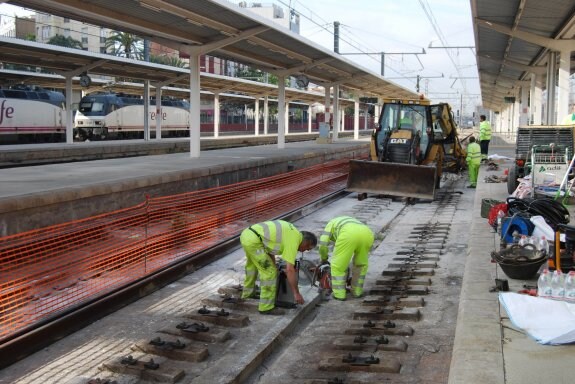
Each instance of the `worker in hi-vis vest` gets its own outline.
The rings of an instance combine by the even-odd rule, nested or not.
[[[469,179],[470,185],[466,186],[469,188],[476,188],[479,169],[481,161],[481,150],[480,145],[477,144],[475,139],[472,135],[469,139],[469,143],[467,147],[467,155],[466,160],[468,167]]]
[[[317,238],[313,233],[299,230],[291,223],[280,220],[275,220],[254,224],[241,232],[240,241],[246,255],[245,276],[242,299],[255,297],[255,284],[259,274],[260,284],[260,296],[258,309],[261,314],[282,315],[284,311],[275,307],[277,271],[275,256],[279,254],[286,264],[286,270],[287,280],[292,291],[296,303],[303,304],[304,300],[298,289],[297,274],[295,267],[295,262],[298,251],[303,252],[313,249],[317,244]]]
[[[492,131],[490,123],[486,119],[486,115],[480,115],[480,131],[479,136],[481,152],[481,161],[488,161],[488,152],[490,140],[492,135]]]
[[[328,222],[319,240],[319,251],[322,262],[326,262],[328,258],[330,242],[334,242],[333,254],[331,261],[331,272],[332,294],[335,299],[340,300],[346,300],[346,279],[348,266],[353,257],[352,275],[351,282],[351,294],[355,297],[361,297],[363,293],[363,287],[365,278],[368,268],[368,255],[374,241],[374,235],[370,228],[353,217],[345,216],[341,216],[333,219]]]
[[[570,113],[566,116],[565,117],[562,123],[564,125],[575,125],[575,104],[572,104],[571,107],[571,113]]]

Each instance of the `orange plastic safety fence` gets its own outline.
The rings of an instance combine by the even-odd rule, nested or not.
[[[0,238],[0,341],[7,339],[16,332],[59,314],[128,284],[170,264],[192,256],[238,234],[246,227],[254,223],[270,219],[303,206],[343,188],[347,178],[349,160],[338,160],[323,164],[270,177],[176,195],[148,199],[143,203],[133,207],[80,220]]]

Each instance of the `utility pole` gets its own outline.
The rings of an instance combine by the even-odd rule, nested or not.
[[[385,74],[384,67],[385,58],[385,55],[415,55],[426,54],[425,49],[422,49],[422,52],[372,52],[342,53],[336,52],[342,55],[374,55],[379,54],[381,58],[381,74],[382,78]],[[335,49],[335,45],[334,43],[334,47]]]
[[[375,55],[380,54],[380,59],[381,65],[380,72],[382,77],[386,74],[384,69],[385,65],[385,55],[416,55],[416,57],[419,61],[418,55],[427,53],[423,47],[421,52],[369,52],[347,53],[339,53],[339,38],[340,34],[339,32],[340,22],[336,21],[334,23],[334,52],[343,55]],[[420,63],[423,67],[421,60]]]
[[[387,78],[388,80],[401,79],[416,79],[416,92],[418,92],[419,94],[420,88],[420,80],[423,79],[439,78],[443,78],[444,76],[443,72],[441,75],[442,76],[424,76],[418,75],[414,77],[403,77],[391,78]]]
[[[334,51],[335,53],[339,53],[339,30],[340,22],[336,21],[334,23]]]

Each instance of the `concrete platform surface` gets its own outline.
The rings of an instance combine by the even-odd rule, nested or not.
[[[504,170],[510,166],[512,162],[507,160],[499,164],[499,171],[488,171],[486,166],[481,165],[472,216],[471,233],[459,306],[458,318],[449,378],[449,384],[484,384],[573,383],[573,370],[572,365],[575,358],[575,345],[551,346],[539,344],[520,329],[516,329],[510,321],[505,309],[500,305],[497,292],[489,291],[495,284],[495,278],[508,279],[510,291],[515,292],[523,289],[523,285],[537,286],[537,277],[530,280],[520,280],[508,278],[498,265],[490,262],[490,253],[499,248],[499,237],[480,214],[482,198],[491,198],[504,201],[508,196],[506,183],[485,183],[484,178],[489,175],[503,175]],[[490,147],[489,153],[512,157],[514,152],[513,144],[498,140],[495,146]],[[568,206],[573,224],[575,214],[575,206]]]

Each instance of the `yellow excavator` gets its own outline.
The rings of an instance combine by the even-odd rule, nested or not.
[[[415,100],[390,100],[384,102],[377,127],[372,134],[370,153],[370,160],[351,160],[346,190],[357,192],[361,194],[370,193],[426,199],[434,199],[436,190],[439,186],[443,172],[458,172],[466,166],[466,151],[462,148],[457,132],[450,104],[443,103],[432,105],[427,99]]]

